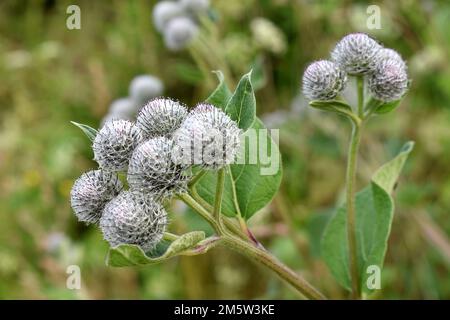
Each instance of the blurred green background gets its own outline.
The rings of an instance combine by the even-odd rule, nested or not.
[[[350,131],[349,124],[339,117],[309,110],[300,94],[300,80],[304,69],[311,61],[326,58],[336,42],[347,33],[358,31],[367,32],[389,47],[399,51],[408,62],[412,86],[406,98],[395,112],[372,120],[364,132],[360,157],[359,188],[367,183],[370,175],[408,140],[416,140],[416,148],[408,161],[396,191],[396,211],[382,278],[382,289],[372,298],[423,299],[450,299],[450,71],[449,60],[450,38],[450,2],[428,0],[370,1],[243,0],[237,1],[212,1],[211,10],[202,29],[210,51],[198,46],[175,53],[168,51],[152,23],[151,14],[155,1],[117,1],[1,1],[0,10],[0,298],[57,299],[135,298],[142,299],[181,298],[298,298],[297,294],[275,277],[242,257],[220,248],[198,257],[177,258],[165,264],[142,268],[109,268],[103,264],[108,247],[97,228],[78,223],[70,208],[69,193],[74,180],[83,172],[96,167],[88,139],[70,121],[76,121],[97,127],[114,99],[127,95],[129,82],[138,74],[153,74],[164,82],[166,95],[177,98],[191,106],[205,98],[217,82],[210,69],[226,69],[229,84],[234,85],[239,76],[253,67],[259,75],[257,96],[258,112],[268,126],[280,129],[280,144],[284,165],[284,177],[280,191],[271,205],[249,221],[256,235],[277,257],[301,273],[329,297],[346,299],[347,293],[339,287],[320,258],[319,243],[322,230],[335,205],[342,197],[347,142]],[[203,224],[175,204],[170,230],[177,233],[204,228]],[[66,289],[66,267],[73,264],[81,266],[82,290]],[[369,4],[379,4],[381,11],[381,30],[368,30],[366,9]],[[68,30],[66,9],[72,3],[81,7],[81,30]],[[255,18],[272,20],[274,30],[255,30]]]

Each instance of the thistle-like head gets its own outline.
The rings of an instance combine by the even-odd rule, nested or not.
[[[140,246],[142,250],[146,252],[152,249],[161,241],[168,222],[167,214],[163,206],[150,196],[139,192],[131,191],[122,191],[117,197],[112,200],[105,206],[100,222],[100,226],[105,240],[113,247],[122,244],[132,244]]]
[[[375,70],[368,78],[368,85],[373,97],[378,100],[385,102],[395,101],[401,98],[406,92],[408,88],[408,81],[409,83],[407,72],[405,68],[403,60],[399,61],[398,59],[386,59],[388,60],[383,60],[378,63]]]
[[[163,92],[164,86],[160,79],[156,77],[148,75],[141,75],[134,78],[131,82],[129,88],[129,94],[130,98],[134,101],[134,103],[140,107],[146,103],[149,100],[158,96],[160,96]]]
[[[101,216],[106,203],[119,194],[123,187],[122,184],[115,173],[107,172],[100,170],[93,170],[83,174],[75,181],[70,194],[72,208],[79,221],[90,223],[97,223]]]
[[[376,56],[382,47],[378,42],[371,38],[367,34],[361,33],[354,33],[346,36],[338,42],[331,54],[332,60],[342,69],[351,75],[360,75],[369,73],[373,71],[375,67]]]
[[[167,48],[173,51],[178,51],[186,47],[193,38],[197,35],[198,31],[198,27],[192,19],[188,17],[177,17],[170,20],[164,30],[164,40]]]
[[[207,103],[202,103],[192,110],[181,126],[174,134],[174,139],[179,157],[176,158],[183,163],[193,165],[200,165],[206,168],[213,169],[217,169],[234,162],[240,147],[240,135],[241,131],[233,120],[221,110]]]
[[[135,148],[142,140],[142,131],[131,122],[127,120],[111,120],[106,122],[95,138],[93,143],[94,159],[103,170],[116,172],[126,170],[130,156]]]
[[[174,159],[174,154],[173,141],[164,137],[158,137],[147,140],[136,148],[130,160],[127,179],[131,189],[153,194],[157,198],[162,198],[169,197],[175,194],[184,193],[187,189],[187,184],[190,177],[186,173],[187,166],[184,166]]]
[[[175,130],[179,128],[186,117],[188,113],[187,109],[184,105],[177,101],[167,98],[159,97],[161,98],[156,98],[148,102],[140,111],[136,120],[136,125],[143,131],[146,138],[151,138],[161,136],[170,137]]]
[[[305,71],[303,77],[303,93],[308,99],[315,100],[330,100],[336,97],[345,87],[347,79],[346,73],[339,68],[335,63],[325,60],[317,61],[309,65]]]
[[[159,32],[163,31],[167,25],[169,21],[175,17],[181,16],[185,14],[183,6],[179,2],[171,1],[160,1],[154,6],[152,14],[153,18],[153,22],[156,28]]]

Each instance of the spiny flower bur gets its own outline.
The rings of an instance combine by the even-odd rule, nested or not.
[[[92,170],[81,175],[75,182],[71,190],[70,196],[71,198],[71,205],[78,220],[89,224],[98,222],[101,216],[103,210],[107,202],[114,198],[122,190],[123,186],[115,173],[107,172],[100,170]]]
[[[381,101],[386,102],[394,101],[400,99],[407,91],[409,82],[407,73],[404,64],[396,59],[387,59],[379,62],[375,71],[372,73],[368,79],[369,88],[374,98]]]
[[[306,97],[312,100],[330,100],[336,97],[345,87],[347,80],[346,73],[339,68],[335,63],[325,60],[317,61],[309,65],[305,71],[303,77],[303,92]]]
[[[192,110],[181,126],[174,134],[174,139],[178,155],[177,159],[186,164],[199,165],[207,169],[218,169],[226,165],[234,162],[240,147],[240,135],[241,131],[233,120],[222,111],[212,105],[206,103],[202,103]]]
[[[105,123],[96,136],[93,143],[94,159],[102,169],[109,171],[125,171],[128,165],[129,159],[134,149],[143,139],[142,131],[130,121],[126,120],[117,120],[113,119]]]
[[[179,128],[186,117],[188,113],[187,108],[181,103],[171,99],[162,97],[158,97],[150,101],[142,108],[137,117],[136,124],[144,133],[146,138],[151,138],[161,136],[165,136],[170,137],[175,130]]]
[[[375,57],[382,48],[382,47],[378,42],[371,38],[367,34],[361,33],[354,33],[346,36],[338,42],[331,54],[332,60],[343,69],[343,70],[352,75],[360,75],[369,73],[374,71],[375,66],[374,62],[376,61]]]
[[[162,239],[168,223],[168,219],[167,214],[163,206],[150,195],[132,191],[123,191],[118,196],[108,203],[104,209],[100,222],[100,226],[105,240],[113,247],[123,244],[131,244],[138,245],[145,252],[152,250]]]
[[[157,198],[162,198],[185,192],[187,189],[187,184],[190,178],[186,170],[189,167],[183,165],[174,158],[174,152],[173,141],[164,137],[159,137],[150,139],[138,146],[131,156],[127,177],[130,188],[133,189],[153,194]]]

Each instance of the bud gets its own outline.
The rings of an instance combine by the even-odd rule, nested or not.
[[[188,116],[181,126],[174,134],[174,139],[178,154],[177,161],[181,161],[183,164],[198,165],[211,169],[218,169],[226,165],[234,162],[240,147],[240,135],[241,131],[238,127],[235,121],[231,120],[229,116],[219,109],[207,103],[202,103],[197,106]]]
[[[399,99],[406,93],[408,86],[408,78],[407,73],[402,62],[395,59],[382,60],[379,64],[378,64],[374,73],[369,76],[368,81],[369,88],[374,98],[381,101],[386,102],[394,101]]]
[[[168,222],[167,214],[163,206],[154,200],[151,196],[136,192],[128,191],[123,191],[115,198],[108,203],[103,211],[103,214],[100,220],[100,226],[105,240],[113,247],[123,244],[132,244],[140,246],[142,250],[146,252],[152,249],[161,241]]]
[[[354,33],[346,36],[339,42],[337,44],[331,54],[332,59],[338,66],[351,75],[360,75],[369,73],[374,70],[376,62],[376,56],[378,52],[383,47],[377,42],[364,33]]]
[[[157,198],[162,198],[185,192],[187,188],[189,177],[185,172],[187,166],[180,165],[178,160],[174,162],[173,141],[163,137],[158,137],[146,141],[137,147],[132,156],[130,162],[127,178],[130,188],[144,192],[152,193]]]
[[[150,101],[142,108],[137,117],[136,124],[144,133],[146,138],[151,138],[159,136],[165,136],[170,137],[176,129],[178,129],[188,114],[187,108],[183,104],[168,98],[161,98],[156,98]]]
[[[339,68],[335,63],[325,60],[320,60],[309,65],[305,71],[303,77],[303,93],[308,99],[315,100],[330,100],[336,97],[345,87],[347,79],[346,73]]]
[[[116,174],[99,170],[95,170],[84,173],[76,180],[71,190],[71,205],[79,221],[90,223],[97,223],[99,220],[106,203],[119,194],[123,187],[123,186]]]
[[[198,32],[198,28],[196,24],[190,18],[186,17],[177,17],[169,21],[169,22],[164,30],[164,40],[167,48],[173,51],[178,51],[186,47],[189,43],[196,35]]]
[[[176,17],[181,16],[185,14],[182,6],[178,2],[170,1],[160,1],[154,6],[152,14],[153,16],[153,22],[156,28],[159,32],[163,31],[170,20]]]
[[[160,79],[156,77],[148,75],[141,75],[134,78],[131,82],[129,88],[129,95],[136,105],[140,107],[146,103],[149,100],[156,97],[162,95],[164,88],[164,86]]]
[[[93,143],[94,159],[102,169],[109,171],[123,171],[127,168],[129,159],[134,149],[142,140],[142,131],[131,122],[126,120],[109,120],[101,129],[96,136]]]
[[[395,50],[388,48],[382,48],[377,54],[375,58],[376,58],[376,64],[380,63],[385,60],[390,60],[388,59],[396,60],[400,66],[406,70],[407,68],[405,61],[402,58],[399,53],[398,54]]]

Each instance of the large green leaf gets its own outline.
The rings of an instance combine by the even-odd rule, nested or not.
[[[230,91],[225,82],[224,76],[222,72],[220,71],[214,71],[218,78],[219,82],[218,86],[216,88],[207,99],[206,102],[207,102],[223,110],[225,110],[225,108],[232,95],[231,91]]]
[[[190,250],[197,248],[202,245],[202,242],[207,240],[203,231],[194,231],[181,236],[172,242],[162,253],[149,256],[148,257],[138,245],[129,245],[125,244],[110,248],[107,256],[106,263],[109,266],[118,267],[142,265],[153,264],[158,263],[178,255],[196,254]],[[204,253],[204,251],[200,251],[197,253]]]
[[[358,260],[358,268],[360,276],[361,289],[365,292],[370,292],[366,284],[369,276],[366,269],[372,265],[382,268],[385,255],[394,212],[394,202],[391,194],[404,164],[414,145],[414,142],[408,142],[403,147],[399,154],[393,159],[384,165],[373,175],[370,185],[356,194],[356,224]],[[351,284],[348,253],[347,230],[347,217],[346,204],[338,208],[325,229],[321,245],[321,253],[332,273],[339,283],[346,288],[350,290]]]
[[[270,202],[278,190],[282,176],[282,172],[281,157],[277,146],[269,135],[267,131],[260,131],[266,141],[268,154],[273,155],[270,159],[277,159],[272,172],[269,172],[270,165],[259,156],[256,163],[252,164],[248,161],[250,158],[250,147],[248,143],[244,144],[246,148],[245,152],[247,161],[243,164],[234,164],[230,165],[230,169],[226,176],[222,206],[222,213],[228,216],[237,216],[239,211],[243,219],[249,219],[252,215],[265,206]],[[202,178],[197,185],[197,191],[209,204],[213,205],[215,194],[217,178],[217,172],[210,171]],[[266,130],[262,122],[257,118],[252,127],[258,135],[260,129]],[[262,145],[259,140],[256,150]]]
[[[243,129],[244,131],[251,127],[255,120],[256,116],[256,101],[252,84],[251,79],[251,71],[241,78],[237,86],[235,91],[226,105],[224,110],[230,117],[232,119],[237,122],[239,128]]]

